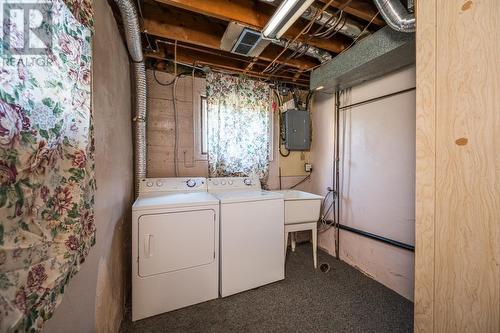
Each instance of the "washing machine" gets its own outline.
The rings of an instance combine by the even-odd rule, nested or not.
[[[207,192],[207,182],[205,178],[149,178],[141,181],[139,195],[132,208],[132,320],[136,320],[217,298],[219,285],[219,200]]]
[[[255,178],[227,177],[229,178],[208,178],[208,186],[209,192],[215,195],[220,202],[220,296],[224,297],[284,279],[284,201],[283,194],[262,190],[259,179]]]

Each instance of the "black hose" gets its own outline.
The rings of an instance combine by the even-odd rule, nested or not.
[[[281,99],[278,92],[276,90],[272,90],[276,96],[277,101],[277,105],[279,128],[279,152],[282,157],[287,157],[290,155],[290,151],[287,150],[285,154],[282,151],[282,144],[284,140],[284,137],[282,127],[282,120],[280,106],[281,108]]]
[[[288,149],[287,152],[285,153],[282,152],[282,146],[280,142],[279,152],[282,157],[288,157],[290,155],[290,151]]]
[[[292,189],[293,189],[303,183],[311,177],[311,173],[308,175],[303,179],[294,185],[289,188]]]

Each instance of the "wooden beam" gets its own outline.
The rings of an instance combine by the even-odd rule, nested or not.
[[[211,22],[207,19],[200,16],[184,15],[180,12],[170,8],[150,5],[147,4],[143,6],[143,32],[157,36],[162,37],[215,49],[219,49],[221,37],[223,36],[225,29],[224,25]]]
[[[143,9],[144,16],[143,25],[143,31],[159,37],[166,38],[213,49],[220,50],[220,42],[225,30],[224,24],[220,24],[209,19],[201,15],[192,15],[180,10],[164,6],[144,4]],[[285,63],[288,66],[304,70],[314,67],[318,63],[305,57],[299,59],[291,59]],[[267,61],[272,61],[279,52],[279,48],[275,46],[271,46],[266,48],[258,58]]]
[[[235,21],[257,30],[262,30],[272,15],[275,9],[274,7],[266,4],[249,0],[155,0],[158,2],[193,12],[220,19],[226,21]],[[348,40],[336,35],[336,39],[325,39],[313,38],[307,41],[309,45],[323,49],[335,53],[339,53],[349,45]],[[295,24],[285,33],[284,38],[293,39],[302,29],[305,25],[305,22],[300,22]],[[297,41],[305,41],[304,37],[300,37]]]
[[[275,75],[261,74],[259,71],[265,67],[261,64],[254,64],[254,66],[260,66],[260,69],[253,70],[246,70],[246,66],[249,61],[245,60],[218,56],[217,54],[209,53],[202,51],[188,50],[178,46],[177,51],[177,62],[181,64],[191,65],[198,64],[203,64],[240,73],[244,73],[250,76],[269,79],[275,79],[307,85],[309,81],[308,77],[298,77],[292,73],[288,74]],[[173,60],[172,56],[174,52],[173,46],[161,47],[159,52],[146,52],[145,57],[160,60]]]
[[[209,61],[201,61],[197,63],[200,65],[206,65],[213,68],[230,72],[237,74],[240,73],[247,76],[262,79],[270,79],[268,76],[264,75],[259,72],[247,71],[229,66],[219,63],[213,63]],[[147,63],[148,68],[152,67],[159,70],[166,70],[169,68],[169,64],[164,59],[154,58],[148,58],[149,60],[153,60],[153,62],[149,61]],[[294,82],[291,78],[287,77],[279,80],[280,81],[290,83],[302,87],[307,88],[309,87],[308,80],[301,79],[301,82]]]
[[[232,68],[236,69],[240,69],[244,68],[244,63],[235,59],[222,58],[212,54],[202,53],[202,54],[197,52],[184,49],[178,47],[177,54],[177,62],[184,64],[191,65],[198,63],[203,60],[215,64],[224,64]],[[146,57],[161,60],[165,60],[170,58],[163,48],[158,52],[146,52],[145,55]],[[173,54],[173,52],[169,52],[169,54]]]
[[[344,10],[347,13],[363,20],[369,22],[378,11],[378,10],[372,1],[356,0],[351,0],[345,9],[344,6],[350,0],[334,0],[330,5],[336,8],[344,8]],[[380,15],[371,23],[378,26],[383,26],[386,24]],[[328,3],[330,0],[319,0],[323,3]]]

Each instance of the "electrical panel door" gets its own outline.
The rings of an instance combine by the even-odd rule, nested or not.
[[[289,110],[283,113],[284,118],[285,140],[285,148],[290,151],[302,151],[310,149],[311,138],[310,117],[310,111],[293,110]]]

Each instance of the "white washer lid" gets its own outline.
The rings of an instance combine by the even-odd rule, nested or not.
[[[262,190],[255,190],[251,191],[228,191],[212,193],[220,200],[221,204],[228,203],[248,202],[265,200],[282,199],[284,198],[283,194],[279,193]]]
[[[192,192],[190,193],[163,193],[155,195],[141,196],[136,200],[133,206],[133,210],[149,210],[153,209],[189,207],[207,205],[216,205],[220,202],[216,197],[206,192]]]

